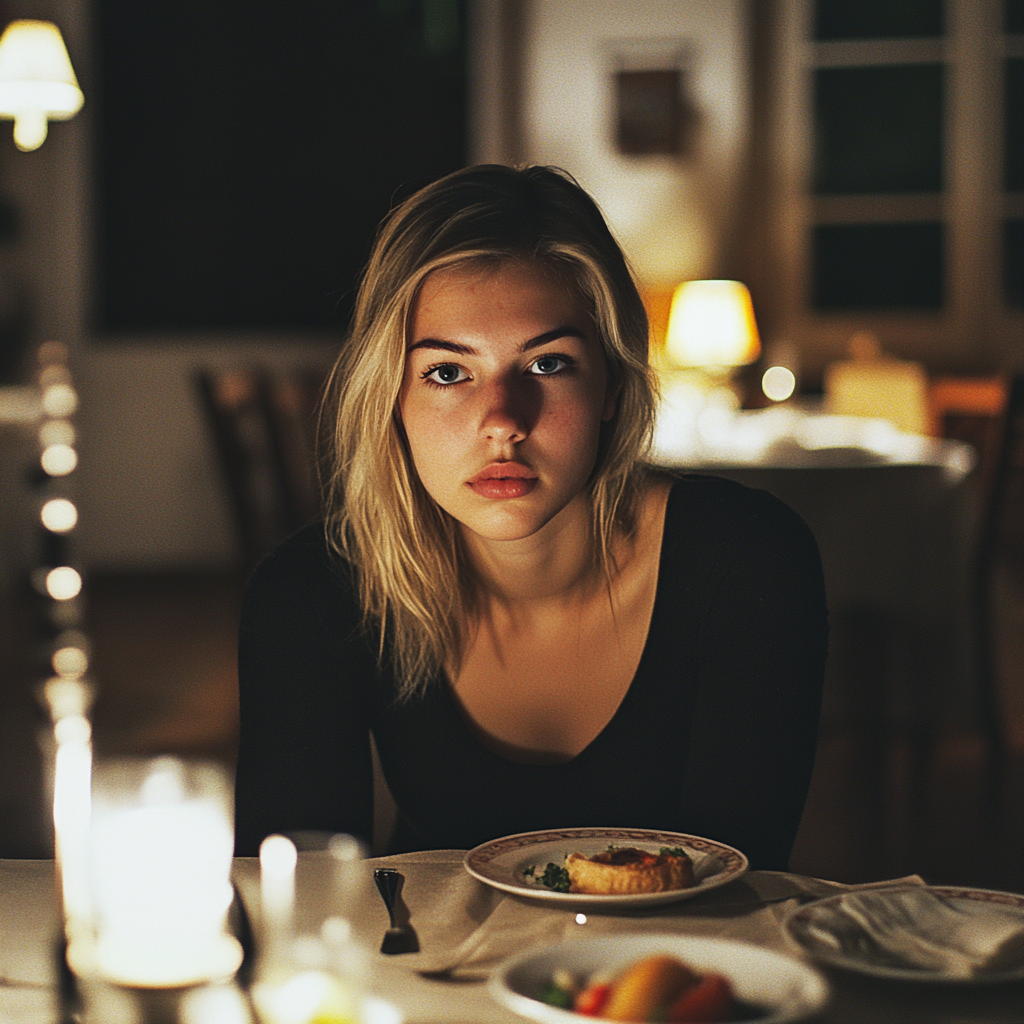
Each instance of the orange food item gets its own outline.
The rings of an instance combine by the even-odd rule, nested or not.
[[[566,867],[571,885],[570,891],[583,894],[610,895],[654,893],[686,888],[694,885],[693,861],[683,852],[676,853],[664,852],[657,854],[635,848],[609,849],[588,857],[578,853],[571,853],[566,859]]]
[[[682,992],[668,1010],[667,1021],[679,1024],[686,1022],[719,1022],[728,1020],[734,1004],[734,996],[731,983],[727,978],[719,974],[710,973],[703,976],[696,985]]]
[[[679,961],[669,956],[652,956],[640,961],[624,972],[613,984],[602,1014],[605,1019],[624,1022],[644,1022],[650,1020],[657,1011],[675,1004],[684,990],[696,984],[698,977]]]

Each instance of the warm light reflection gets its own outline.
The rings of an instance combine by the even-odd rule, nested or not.
[[[760,342],[749,291],[741,282],[727,280],[688,281],[678,287],[673,297],[667,331],[666,346],[669,359],[680,367],[737,366],[752,363],[760,353]]]
[[[80,575],[74,568],[67,566],[61,566],[48,571],[46,578],[46,591],[54,600],[63,601],[73,599],[80,593],[82,586],[82,579]]]
[[[40,463],[43,469],[49,476],[57,477],[69,475],[77,466],[78,458],[75,449],[65,444],[54,444],[44,449],[40,457]]]
[[[315,1021],[328,1021],[332,1024],[357,1024],[362,1018],[358,1002],[350,988],[324,972],[317,970],[306,970],[295,974],[279,985],[257,985],[253,993],[262,1018],[273,1024],[311,1024]]]
[[[52,656],[51,663],[54,670],[59,676],[68,677],[78,677],[84,674],[88,668],[88,656],[85,650],[74,646],[65,646],[56,650]]]
[[[789,368],[781,366],[772,366],[766,370],[762,378],[762,391],[770,400],[778,402],[784,401],[792,396],[796,386],[796,378],[793,372]]]
[[[73,387],[68,383],[55,383],[44,387],[41,398],[43,410],[49,416],[57,418],[68,417],[76,411],[78,404],[78,396]]]
[[[70,500],[62,498],[56,498],[46,501],[40,511],[40,519],[45,528],[55,533],[65,533],[71,530],[76,526],[78,518],[77,508]]]
[[[48,119],[66,120],[74,116],[83,105],[83,96],[79,87],[59,29],[52,22],[22,19],[10,22],[0,39],[0,117],[14,118],[14,140],[19,149],[26,152],[36,149],[47,139]]]

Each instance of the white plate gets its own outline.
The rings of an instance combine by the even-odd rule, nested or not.
[[[790,935],[819,963],[871,976],[903,981],[932,982],[963,984],[983,984],[1024,979],[1024,965],[1011,971],[964,977],[933,970],[899,966],[870,959],[868,955],[856,955],[839,951],[811,933],[811,925],[828,931],[835,920],[836,910],[843,900],[856,897],[857,892],[843,893],[810,903],[794,912],[785,924]],[[1018,914],[1024,927],[1024,895],[990,890],[939,886],[930,886],[927,890],[966,910],[977,912],[980,906],[989,905],[1011,914]],[[888,892],[895,894],[907,891],[906,886],[879,890],[867,890],[873,893]]]
[[[512,1011],[545,1024],[571,1024],[593,1019],[540,1002],[536,997],[558,969],[567,970],[582,981],[597,971],[618,973],[647,956],[663,954],[674,956],[698,971],[724,973],[731,981],[737,998],[761,1008],[767,1016],[757,1018],[757,1024],[778,1024],[798,1020],[821,1010],[829,998],[829,986],[819,972],[793,958],[743,942],[670,934],[624,934],[580,939],[522,953],[504,962],[492,975],[487,985],[491,995]]]
[[[574,828],[532,832],[506,837],[483,844],[468,852],[464,861],[467,871],[481,882],[506,892],[556,903],[592,906],[642,907],[688,899],[732,881],[746,872],[748,865],[746,856],[732,847],[708,839],[679,833],[637,829],[607,828]],[[523,872],[532,865],[541,873],[550,861],[561,866],[566,855],[574,851],[589,856],[606,849],[610,845],[634,847],[656,853],[663,847],[683,847],[693,860],[696,884],[688,888],[656,893],[625,895],[592,895],[556,892],[526,877]]]

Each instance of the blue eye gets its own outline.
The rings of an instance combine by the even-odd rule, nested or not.
[[[564,369],[568,364],[567,358],[556,355],[545,355],[536,360],[530,367],[531,372],[537,375],[553,375]]]
[[[467,379],[469,375],[456,364],[445,363],[431,368],[422,375],[424,379],[432,383],[444,386],[458,383]]]

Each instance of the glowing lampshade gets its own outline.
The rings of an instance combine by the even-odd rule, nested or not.
[[[704,280],[687,282],[679,286],[674,293],[667,330],[667,352],[670,360],[680,366],[703,367],[729,367],[750,364],[760,355],[760,342],[749,291],[743,283],[726,280]]]
[[[68,120],[79,111],[84,101],[59,29],[52,22],[33,20],[16,20],[9,24],[0,39],[0,118],[14,119],[14,141],[21,151],[31,151],[41,146],[47,135],[48,120]]]

